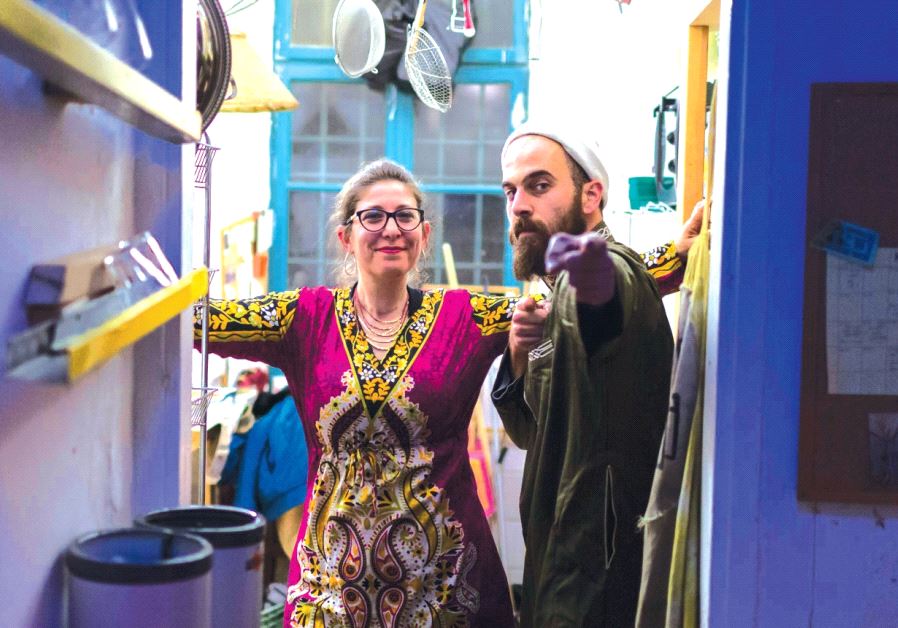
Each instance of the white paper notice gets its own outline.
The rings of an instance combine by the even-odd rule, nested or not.
[[[898,248],[879,248],[874,266],[869,267],[831,255],[827,255],[827,350],[828,390],[829,394],[882,395],[898,395]]]

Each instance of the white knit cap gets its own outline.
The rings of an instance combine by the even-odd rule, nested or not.
[[[582,129],[577,129],[567,126],[562,122],[544,119],[539,121],[531,120],[521,125],[510,134],[506,140],[502,150],[502,160],[511,142],[525,135],[539,135],[553,140],[561,145],[574,161],[582,167],[591,180],[598,180],[602,183],[604,203],[608,202],[609,181],[607,172],[599,157],[599,145],[589,132]]]

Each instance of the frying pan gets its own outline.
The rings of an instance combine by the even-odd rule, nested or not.
[[[228,93],[231,80],[231,53],[229,33],[225,13],[217,0],[197,0],[197,109],[202,115],[202,131],[206,129],[218,112]]]

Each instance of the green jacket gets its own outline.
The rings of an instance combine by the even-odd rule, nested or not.
[[[493,392],[508,435],[520,447],[527,450],[520,506],[526,548],[521,616],[523,626],[549,627],[560,626],[617,627],[633,625],[640,583],[642,544],[636,525],[646,506],[666,415],[673,345],[670,327],[655,283],[636,254],[624,246],[609,241],[609,250],[616,268],[616,295],[610,306],[594,310],[593,320],[579,321],[575,292],[564,273],[557,279],[545,333],[546,341],[531,353],[527,372],[516,392]],[[588,355],[580,331],[590,325],[615,325],[617,333],[609,334]]]

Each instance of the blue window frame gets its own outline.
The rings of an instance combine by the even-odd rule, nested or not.
[[[348,79],[336,66],[330,40],[330,21],[337,0],[276,0],[275,68],[300,101],[299,110],[274,115],[272,138],[272,202],[275,213],[275,234],[271,252],[269,288],[277,290],[298,286],[330,283],[332,269],[340,265],[328,219],[333,199],[343,182],[364,162],[384,155],[410,168],[422,180],[428,199],[428,219],[433,224],[432,247],[434,258],[427,263],[431,282],[443,283],[442,242],[450,241],[460,282],[474,285],[514,284],[500,176],[499,152],[510,125],[513,110],[518,116],[526,111],[527,71],[525,0],[474,0],[479,33],[465,53],[454,79],[454,106],[445,115],[425,107],[415,97],[392,86],[381,92],[370,89],[364,81]]]

